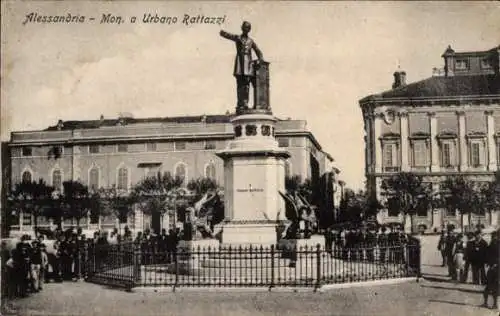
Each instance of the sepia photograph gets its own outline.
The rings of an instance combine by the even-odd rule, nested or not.
[[[393,1],[71,1],[1,0],[0,159],[1,315],[194,315],[233,316],[248,315],[414,315],[499,316],[500,165],[500,4],[492,1]]]

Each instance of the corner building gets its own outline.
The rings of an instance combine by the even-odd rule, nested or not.
[[[443,70],[434,68],[432,77],[411,84],[406,84],[406,72],[399,70],[394,73],[394,82],[391,90],[365,97],[359,101],[363,115],[365,134],[365,171],[368,192],[383,202],[387,202],[381,191],[381,184],[383,179],[399,172],[413,172],[423,176],[425,181],[431,183],[434,193],[440,192],[440,184],[447,176],[462,174],[474,181],[489,181],[500,166],[500,45],[490,50],[469,52],[456,52],[449,46],[443,54],[444,64]],[[414,222],[415,230],[422,226],[429,231],[439,230],[449,222],[460,227],[460,216],[450,209],[430,210],[424,208],[418,210]],[[464,226],[473,225],[480,222],[486,226],[496,226],[498,222],[498,210],[483,216],[472,216],[472,223],[467,223],[467,216],[464,217]],[[389,202],[389,207],[379,215],[379,222],[403,221],[395,207],[391,207]]]
[[[64,181],[77,180],[93,189],[110,187],[114,185],[118,188],[128,190],[144,177],[166,172],[184,178],[186,184],[191,178],[208,177],[215,179],[220,185],[224,186],[223,161],[214,154],[225,148],[228,142],[234,138],[234,132],[230,120],[232,115],[208,115],[142,119],[123,116],[116,119],[106,119],[101,116],[100,120],[82,121],[62,121],[44,130],[11,132],[11,139],[7,144],[7,173],[4,180],[12,188],[23,179],[28,180],[44,179],[47,183],[61,189]],[[285,147],[291,155],[285,166],[286,175],[299,175],[304,179],[309,178],[317,182],[325,174],[336,174],[332,165],[333,160],[331,156],[324,152],[314,136],[307,128],[305,120],[278,120],[275,133],[280,147]],[[134,230],[167,228],[175,222],[175,218],[155,219],[145,215],[137,208],[132,216],[121,220],[122,226],[127,225]],[[9,225],[12,230],[26,231],[32,229],[33,219],[30,214],[21,214],[21,217],[9,216]],[[102,228],[107,229],[117,226],[118,218],[103,218],[92,224],[89,219],[80,224],[85,228],[92,229]],[[47,221],[38,219],[39,226],[49,225]],[[64,226],[76,225],[70,221],[65,221]]]

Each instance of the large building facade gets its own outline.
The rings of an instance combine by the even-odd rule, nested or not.
[[[440,183],[449,175],[463,174],[475,181],[489,181],[495,172],[500,169],[500,46],[487,51],[465,52],[456,52],[449,46],[442,56],[444,60],[444,70],[435,69],[432,77],[411,84],[406,84],[406,72],[399,70],[394,73],[394,82],[391,90],[365,97],[359,101],[362,110],[365,130],[365,171],[368,192],[382,201],[388,199],[381,190],[381,184],[383,179],[399,172],[412,172],[422,175],[425,181],[430,182],[435,193],[439,192]],[[448,223],[460,224],[460,216],[453,211],[423,209],[418,211],[414,226],[424,226],[428,230],[439,229]],[[396,208],[389,207],[378,216],[380,221],[401,221],[402,217]],[[473,225],[479,221],[484,224],[494,226],[497,222],[497,211],[490,215],[473,217],[472,223],[465,222],[464,225]]]
[[[11,188],[23,180],[34,180],[43,179],[49,184],[62,190],[62,183],[67,180],[80,181],[91,189],[106,188],[115,186],[119,189],[129,190],[133,185],[145,177],[165,172],[184,178],[186,183],[191,179],[206,177],[215,179],[220,185],[224,187],[223,162],[215,153],[225,148],[235,135],[230,120],[232,115],[218,115],[136,119],[125,114],[116,119],[101,118],[93,121],[61,121],[45,130],[12,132],[4,160],[6,184]],[[285,147],[291,156],[286,163],[285,172],[288,176],[298,175],[303,179],[319,180],[324,174],[335,174],[331,156],[323,151],[313,134],[307,128],[305,120],[278,120],[275,134],[280,147]],[[140,209],[136,209],[135,215],[124,221],[130,228],[140,230],[153,226],[152,219],[142,213]],[[14,230],[30,230],[34,221],[30,214],[23,214],[18,218],[11,215],[10,228]],[[99,226],[114,227],[117,219],[101,219],[99,223],[87,223],[90,230]],[[172,219],[164,219],[162,227],[172,224]]]

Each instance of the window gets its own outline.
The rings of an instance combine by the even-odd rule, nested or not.
[[[175,142],[175,150],[185,150],[186,148],[186,143],[184,142]]]
[[[186,180],[186,173],[187,175],[186,165],[183,163],[178,163],[175,169],[174,175],[175,177],[179,177],[185,184]]]
[[[118,219],[120,224],[126,224],[128,222],[128,218],[126,212],[120,212],[118,215]]]
[[[89,145],[89,153],[94,154],[99,153],[100,149],[99,145]]]
[[[60,170],[54,170],[52,174],[52,185],[56,190],[60,190],[62,186],[62,174]]]
[[[156,177],[160,171],[160,166],[152,166],[146,169],[146,175],[145,175],[147,178]]]
[[[425,141],[415,141],[413,144],[413,166],[418,167],[428,166],[427,165],[427,145]]]
[[[290,177],[291,175],[291,165],[289,161],[285,161],[284,168],[285,173],[285,177]]]
[[[23,225],[32,225],[32,217],[30,213],[23,212],[22,221]]]
[[[205,145],[205,149],[207,150],[216,149],[216,142],[212,141],[206,141]]]
[[[496,148],[497,158],[496,163],[497,161],[497,165],[500,165],[500,138],[497,138]]]
[[[460,60],[456,60],[455,67],[456,70],[467,70],[468,68],[468,60],[462,59]]]
[[[444,215],[447,217],[455,217],[456,215],[456,211],[454,207],[450,202],[448,202],[444,209]]]
[[[63,153],[63,146],[53,146],[49,151],[49,157],[53,157],[53,158],[57,159],[61,157]]]
[[[416,208],[416,212],[417,216],[419,216],[423,217],[427,216],[428,210],[430,205],[429,205],[428,201],[422,200],[420,200],[417,204]]]
[[[278,143],[279,147],[289,147],[289,139],[285,138],[278,138]]]
[[[384,171],[391,172],[398,171],[399,169],[398,158],[398,147],[396,143],[387,143],[383,144],[383,163]]]
[[[123,167],[121,167],[118,171],[118,178],[117,185],[117,189],[122,190],[127,190],[128,188],[128,172],[127,168]]]
[[[491,69],[492,67],[489,59],[487,58],[485,58],[481,60],[480,68],[481,67],[483,69]]]
[[[456,165],[455,156],[455,149],[454,142],[443,142],[441,145],[441,166],[446,168],[450,168],[455,166]]]
[[[399,215],[399,206],[396,198],[390,197],[387,202],[388,210],[388,216],[393,217],[395,217]]]
[[[30,147],[23,147],[22,150],[22,156],[32,156],[32,148]]]
[[[157,143],[153,142],[149,142],[147,143],[146,144],[146,151],[151,152],[157,151]]]
[[[93,167],[89,172],[89,188],[91,191],[95,191],[98,190],[99,186],[99,170],[97,167]]]
[[[470,151],[471,157],[470,156],[471,162],[471,166],[476,167],[480,165],[480,148],[479,143],[471,143],[471,147]]]
[[[128,145],[126,144],[118,144],[118,152],[127,152],[128,150]]]
[[[216,177],[216,171],[215,164],[211,162],[205,168],[205,177],[212,179],[215,179]]]
[[[32,180],[32,175],[30,171],[24,171],[22,174],[22,182],[31,182]]]
[[[484,165],[484,150],[482,141],[474,140],[476,141],[471,141],[470,146],[470,166],[474,167],[478,167]]]

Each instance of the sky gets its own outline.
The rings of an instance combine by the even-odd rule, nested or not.
[[[220,29],[239,34],[242,21],[246,20],[252,23],[251,37],[255,40],[270,65],[271,107],[277,117],[307,120],[307,125],[325,150],[332,155],[348,187],[358,189],[364,186],[364,136],[362,116],[358,101],[365,96],[391,89],[394,71],[399,67],[406,71],[408,83],[431,77],[433,67],[444,67],[441,55],[449,44],[457,51],[487,50],[500,44],[500,5],[496,2],[293,2],[140,2],[131,1],[24,2],[2,1],[1,38],[1,140],[8,140],[12,131],[38,130],[56,124],[58,120],[79,120],[117,117],[120,112],[132,113],[134,117],[222,114],[235,109],[235,81],[232,75],[235,46],[218,35]],[[43,16],[58,15],[85,16],[85,23],[23,23],[30,12]],[[181,24],[185,14],[193,16],[225,17],[223,24]],[[168,25],[142,22],[144,14],[178,18],[177,23]],[[121,17],[126,21],[121,24],[100,24],[103,13]],[[132,16],[137,17],[136,23],[129,23]]]

